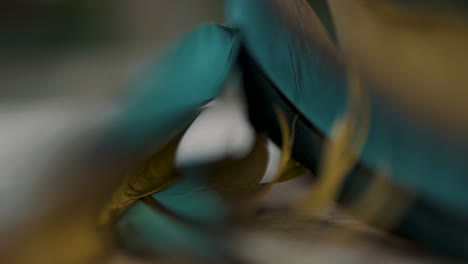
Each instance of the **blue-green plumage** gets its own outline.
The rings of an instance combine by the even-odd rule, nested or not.
[[[225,222],[228,213],[220,197],[213,191],[199,191],[207,186],[203,178],[204,169],[200,168],[187,168],[181,179],[176,183],[152,195],[151,198],[163,208],[167,208],[171,212],[166,214],[162,208],[155,208],[141,200],[136,202],[117,222],[115,228],[122,243],[128,248],[137,252],[164,255],[181,254],[185,253],[194,254],[200,257],[222,257],[226,250],[224,244],[229,240],[218,237],[209,231],[215,231],[214,227],[222,227]]]
[[[239,0],[229,1],[227,15],[231,24],[239,28],[247,51],[259,67],[306,119],[328,136],[333,123],[346,106],[348,86],[346,69],[335,53],[330,53],[329,48],[322,39],[324,35],[318,30],[321,26],[318,19],[309,19],[304,16],[316,16],[304,1],[260,1]],[[468,144],[461,144],[439,136],[436,130],[423,121],[411,117],[402,112],[371,89],[367,89],[371,96],[371,126],[367,142],[362,155],[362,161],[372,168],[390,170],[394,180],[433,201],[456,210],[468,211],[468,201],[465,190],[468,185],[468,179],[464,176],[468,170],[468,165],[464,158],[468,153]],[[303,19],[291,15],[302,12]],[[302,27],[317,28],[309,30],[302,29]],[[386,84],[369,83],[370,86]]]
[[[130,92],[126,98],[120,114],[115,122],[113,138],[118,142],[125,142],[129,147],[138,149],[147,144],[156,140],[164,143],[171,137],[183,131],[196,117],[204,104],[217,97],[224,86],[227,77],[232,70],[237,58],[237,54],[240,47],[240,41],[237,30],[215,24],[208,24],[199,27],[188,34],[168,51],[158,62],[151,65],[142,72],[131,85]]]
[[[226,14],[228,21],[235,29],[212,24],[200,27],[188,35],[164,56],[158,64],[151,66],[136,83],[135,89],[117,122],[115,138],[136,149],[150,142],[164,143],[171,137],[187,128],[199,112],[202,105],[218,95],[235,64],[240,65],[243,72],[251,120],[255,128],[266,133],[279,143],[281,139],[272,106],[277,103],[292,116],[300,114],[301,118],[293,152],[294,158],[316,171],[323,142],[330,135],[333,123],[344,112],[348,99],[348,82],[347,69],[337,51],[340,47],[327,36],[327,32],[334,32],[328,14],[319,13],[318,18],[306,1],[253,0],[226,0]],[[440,137],[436,129],[402,112],[372,89],[368,89],[371,108],[370,131],[359,163],[346,180],[338,201],[345,204],[357,197],[372,178],[375,171],[387,171],[398,188],[392,189],[395,195],[409,192],[417,198],[394,230],[440,251],[467,258],[468,214],[467,178],[468,166],[465,160],[468,153],[468,144]],[[212,238],[200,230],[176,221],[169,216],[156,211],[139,200],[119,219],[116,229],[129,248],[169,254],[173,249],[191,251],[207,257],[219,248]],[[226,214],[215,193],[203,193],[192,191],[207,184],[192,175],[151,196],[160,204],[175,211],[181,218],[207,223],[222,223]],[[372,82],[370,76],[363,76],[366,86],[386,85]],[[319,17],[327,24],[327,30],[322,29]]]
[[[403,233],[433,248],[462,255],[468,244],[463,238],[468,234],[467,224],[461,224],[468,220],[468,197],[465,190],[468,185],[466,157],[468,153],[468,144],[439,136],[438,131],[424,121],[413,118],[387,102],[383,96],[370,89],[366,89],[370,93],[371,107],[370,131],[361,158],[362,164],[371,168],[371,172],[358,166],[351,174],[343,188],[342,202],[347,203],[363,191],[358,185],[366,185],[372,177],[372,171],[386,170],[396,183],[403,186],[418,198],[403,219],[401,226],[396,228],[398,232]],[[314,126],[310,133],[296,133],[303,138],[296,138],[302,146],[305,142],[312,144],[329,135],[333,123],[346,106],[348,86],[346,67],[337,55],[329,52],[328,40],[324,42],[318,19],[305,16],[315,16],[304,1],[235,0],[228,1],[227,14],[229,22],[240,29],[248,59],[243,68],[251,67],[247,71],[260,71],[249,89],[270,83],[275,88],[266,88],[263,92],[246,91],[259,97],[282,98],[291,106],[288,111],[301,114],[305,122]],[[315,156],[320,146],[312,147],[308,151],[299,145],[295,158],[303,163],[313,160],[310,164],[318,163],[319,157],[312,158],[308,156]],[[268,112],[264,108],[262,113],[252,113],[258,118],[253,122],[268,122],[260,117]],[[266,124],[268,130],[278,138],[278,131],[271,131],[276,127]],[[370,87],[383,84],[369,82],[364,83]],[[456,240],[451,234],[455,232],[460,234]],[[251,113],[256,108],[252,99]],[[432,233],[428,229],[439,230]],[[446,220],[440,211],[445,212]],[[313,132],[320,134],[313,137]],[[266,82],[260,80],[262,75]],[[424,229],[416,228],[425,225]]]
[[[118,116],[113,129],[112,139],[121,145],[123,141],[130,151],[145,148],[149,145],[163,146],[170,138],[183,132],[198,115],[204,104],[217,97],[224,86],[227,78],[235,64],[240,47],[240,41],[237,30],[215,24],[208,24],[199,27],[182,39],[157,63],[148,67],[136,81],[122,110],[122,114]],[[127,248],[147,253],[168,254],[176,252],[186,252],[207,257],[217,255],[224,250],[218,240],[189,224],[176,221],[168,215],[158,211],[139,200],[131,206],[116,223],[116,231],[121,241]],[[181,180],[151,196],[154,200],[178,215],[183,219],[202,223],[206,225],[220,224],[225,217],[225,208],[215,192],[200,192],[196,190],[207,186],[194,168],[190,173],[185,173]]]

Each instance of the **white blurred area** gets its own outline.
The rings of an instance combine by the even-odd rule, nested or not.
[[[63,156],[76,154],[80,142],[86,142],[87,135],[101,125],[113,115],[115,109],[108,104],[78,103],[74,100],[64,99],[41,100],[25,103],[4,103],[0,105],[0,166],[0,229],[11,226],[29,215],[35,215],[36,211],[46,208],[45,204],[61,198],[56,196],[53,190],[60,187],[51,180],[56,178],[48,173],[55,166]],[[77,179],[68,179],[72,182]],[[66,179],[67,175],[61,175]],[[49,195],[43,196],[49,191]]]
[[[241,85],[237,82],[231,80],[230,84],[221,96],[207,105],[205,110],[200,115],[185,134],[180,143],[176,157],[176,163],[180,166],[189,165],[193,163],[208,162],[213,162],[228,157],[237,158],[241,158],[247,155],[253,147],[255,135],[255,131],[248,122],[245,103],[241,89]],[[273,142],[269,140],[267,145],[269,160],[265,174],[262,182],[268,182],[272,180],[277,169],[279,163],[281,151]]]
[[[248,123],[242,110],[241,106],[237,101],[231,100],[220,100],[219,99],[210,103],[191,126],[182,139],[180,143],[176,158],[176,163],[181,166],[204,161],[215,161],[228,156],[235,157],[240,157],[247,155],[253,144],[254,136],[254,132]]]

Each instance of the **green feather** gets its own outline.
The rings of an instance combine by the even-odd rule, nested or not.
[[[217,97],[224,86],[227,77],[231,72],[236,61],[240,45],[238,33],[234,29],[214,24],[210,24],[199,27],[187,35],[175,45],[159,60],[155,64],[150,66],[137,78],[124,103],[121,113],[115,121],[112,138],[115,142],[131,149],[138,149],[156,140],[161,144],[186,129],[198,114],[204,104]]]
[[[228,1],[226,12],[229,22],[238,27],[242,35],[245,48],[242,65],[248,97],[251,119],[257,129],[266,130],[279,145],[278,128],[272,109],[272,104],[282,105],[291,120],[299,114],[302,120],[296,138],[301,144],[294,144],[293,157],[315,171],[320,160],[321,146],[324,139],[329,137],[334,120],[342,114],[348,99],[348,86],[346,62],[335,49],[314,13],[310,11],[306,1],[261,0],[257,1],[242,0]],[[375,87],[384,86],[388,83],[371,82],[375,76],[364,70],[363,76],[371,101],[371,111],[370,130],[361,157],[361,164],[354,169],[344,184],[340,202],[349,203],[364,190],[369,181],[373,179],[373,171],[390,171],[393,182],[404,187],[417,196],[417,202],[409,209],[411,213],[403,217],[404,224],[396,228],[398,232],[403,233],[434,248],[458,249],[465,248],[468,243],[461,243],[440,234],[447,230],[438,211],[444,211],[450,216],[451,222],[462,222],[468,220],[468,198],[466,190],[468,168],[464,159],[468,154],[468,142],[464,140],[458,141],[445,137],[441,137],[430,123],[414,118],[386,100]],[[437,233],[426,232],[415,227],[426,217],[432,228],[441,231]],[[467,225],[457,224],[456,228],[463,238],[468,231]],[[401,188],[394,188],[389,191],[394,195],[399,195]],[[354,5],[346,1],[332,1],[338,3]],[[354,29],[350,28],[345,32],[351,36]],[[342,16],[348,11],[343,9]],[[337,39],[341,46],[343,41]]]

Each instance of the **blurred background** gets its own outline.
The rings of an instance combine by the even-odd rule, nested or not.
[[[222,20],[222,1],[210,0],[191,1],[187,0],[143,0],[138,2],[121,0],[115,1],[94,1],[21,0],[17,1],[4,1],[0,12],[1,52],[0,84],[2,101],[13,100],[32,100],[65,97],[73,97],[85,100],[106,99],[118,95],[130,77],[144,65],[153,59],[173,40],[202,22]]]

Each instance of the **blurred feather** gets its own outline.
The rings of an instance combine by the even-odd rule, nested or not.
[[[139,80],[139,86],[135,97],[130,98],[130,104],[114,130],[113,139],[125,138],[125,142],[140,146],[147,143],[153,137],[163,142],[182,127],[187,127],[198,114],[205,103],[218,96],[232,70],[239,46],[236,30],[213,24],[201,27],[187,36],[171,51],[165,55],[163,60],[156,67],[158,74],[149,75]],[[217,181],[219,186],[210,186],[210,182],[204,180],[206,172],[204,168],[185,169],[181,179],[160,190],[172,175],[163,171],[168,167],[173,169],[176,148],[173,144],[167,152],[163,152],[143,166],[149,168],[146,180],[141,178],[142,174],[133,179],[142,184],[138,188],[140,192],[132,198],[142,198],[126,210],[116,223],[119,239],[128,248],[138,252],[166,254],[177,252],[206,256],[216,256],[225,254],[218,239],[213,239],[209,233],[187,224],[193,216],[206,226],[211,221],[205,217],[214,217],[216,223],[224,218],[224,207],[216,193],[202,192],[205,188],[214,190],[226,188],[243,178],[219,175],[211,180]],[[240,174],[253,184],[251,177],[262,179],[264,172],[255,170],[255,174],[249,173]],[[151,103],[145,101],[159,99],[157,107],[149,107]],[[256,161],[255,166],[266,166],[266,162]],[[247,183],[242,181],[236,183],[241,186]],[[188,200],[192,205],[185,205]],[[193,64],[199,65],[194,69]],[[152,120],[159,120],[155,124]],[[141,130],[134,130],[137,126]],[[158,84],[155,88],[154,83]]]
[[[218,95],[232,69],[238,45],[237,34],[230,29],[212,24],[200,27],[172,50],[160,64],[149,68],[132,83],[137,88],[128,96],[116,114],[87,133],[86,142],[78,145],[70,155],[64,155],[56,164],[53,170],[48,171],[60,190],[53,189],[58,201],[49,205],[32,219],[27,219],[20,230],[15,229],[9,230],[8,235],[15,235],[8,245],[1,245],[2,252],[8,252],[6,260],[12,263],[29,263],[34,259],[36,263],[81,263],[99,259],[107,254],[107,249],[112,247],[110,234],[107,229],[102,230],[96,225],[99,212],[124,174],[135,169],[140,162],[159,149],[169,140],[188,127],[205,103]],[[73,245],[61,254],[52,254],[65,238]],[[194,62],[204,66],[193,68]],[[217,68],[216,75],[211,69]],[[154,100],[158,100],[159,104],[154,105]],[[77,181],[67,182],[70,178]],[[74,171],[68,168],[79,168]],[[67,177],[59,177],[67,173]],[[70,213],[70,208],[76,209]],[[57,232],[51,232],[55,227]]]
[[[101,214],[100,219],[101,224],[106,225],[112,225],[121,214],[127,210],[130,205],[139,199],[152,194],[157,191],[167,186],[179,177],[179,173],[175,167],[174,161],[178,144],[181,137],[180,135],[164,146],[156,153],[151,156],[148,160],[143,163],[142,168],[127,173],[132,173],[123,179],[122,184],[121,184],[113,195],[109,204],[103,211]]]
[[[218,258],[223,259],[229,256],[228,246],[231,241],[228,235],[232,236],[225,226],[230,222],[228,216],[232,216],[241,200],[246,199],[243,195],[248,194],[257,189],[265,171],[267,162],[266,141],[262,136],[258,136],[251,151],[246,157],[238,159],[229,158],[213,163],[201,164],[197,166],[189,166],[181,169],[181,178],[165,188],[135,203],[118,221],[116,225],[120,239],[125,246],[135,252],[155,254],[169,256],[175,253],[182,255],[194,255],[200,257]]]
[[[346,70],[350,63],[357,67],[369,97],[370,115],[367,137],[357,164],[351,168],[340,191],[339,203],[349,204],[362,194],[380,171],[392,172],[387,175],[393,183],[389,189],[390,194],[416,198],[417,202],[412,203],[394,231],[414,239],[440,252],[449,252],[453,256],[465,255],[463,235],[452,238],[446,234],[456,232],[466,234],[467,226],[461,223],[466,221],[467,203],[465,187],[467,169],[465,159],[468,147],[464,135],[461,115],[464,111],[463,93],[457,93],[467,82],[463,73],[466,52],[464,42],[464,17],[457,15],[446,18],[446,11],[432,16],[428,13],[399,11],[398,5],[394,5],[393,16],[386,16],[377,10],[384,11],[382,1],[328,1],[338,38],[338,53],[316,15],[305,1],[227,1],[227,16],[230,22],[239,28],[243,35],[245,48],[242,65],[246,78],[246,86],[257,91],[247,92],[256,97],[250,101],[251,117],[256,128],[266,131],[279,145],[278,129],[272,116],[271,104],[279,101],[291,121],[293,116],[300,114],[298,140],[303,143],[294,146],[294,158],[315,172],[323,142],[332,135],[333,124],[337,117],[343,114],[350,95]],[[426,233],[416,227],[426,221],[439,232]],[[449,99],[435,107],[426,104],[427,115],[418,115],[425,110],[421,105],[431,97],[436,105],[441,100]],[[449,119],[459,118],[452,125],[435,121],[436,115]],[[451,214],[449,218],[442,219],[441,211]],[[439,111],[445,103],[451,111]],[[412,20],[398,19],[400,15],[404,17],[413,16]],[[415,195],[406,196],[408,192]]]
[[[147,68],[143,74],[134,83],[135,87],[127,97],[120,118],[112,129],[112,139],[127,144],[132,147],[141,147],[154,138],[164,142],[187,128],[199,114],[203,105],[218,96],[224,86],[229,75],[232,71],[240,45],[237,32],[233,29],[214,24],[208,24],[197,28],[188,34],[168,51],[158,63]],[[157,98],[158,105],[154,105]]]

